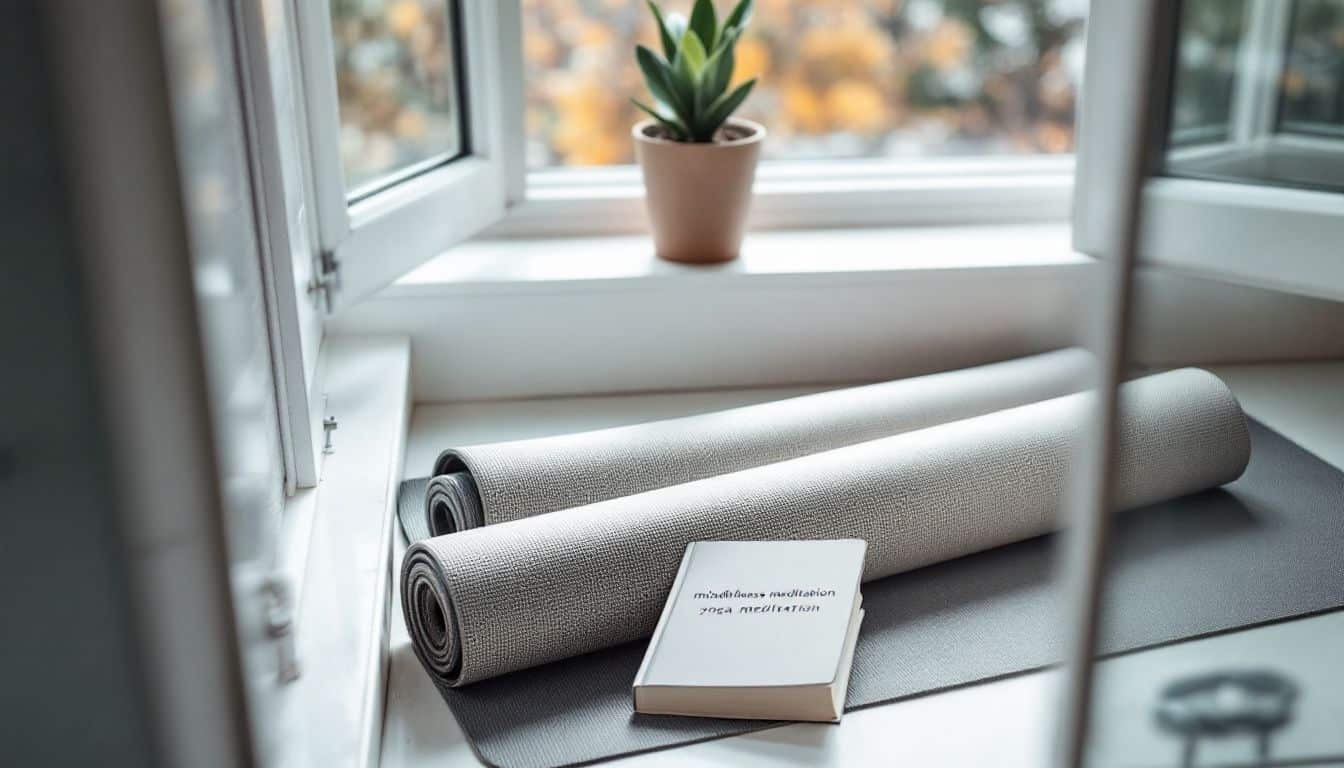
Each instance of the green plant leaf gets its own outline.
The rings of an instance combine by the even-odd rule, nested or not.
[[[712,141],[714,134],[718,129],[742,103],[753,88],[756,81],[754,78],[743,83],[729,93],[719,98],[705,111],[693,130],[692,139],[696,141]]]
[[[671,33],[660,9],[652,0],[645,0],[648,6],[656,20],[664,53],[668,61],[672,61],[676,55],[677,47],[676,38]]]
[[[734,29],[740,30],[748,23],[754,10],[754,4],[753,0],[740,0],[726,19],[723,26],[723,30]]]
[[[649,115],[671,134],[674,140],[680,141],[684,141],[687,134],[686,129],[675,119],[666,117],[653,108],[635,99],[631,99],[631,102],[638,108]]]
[[[707,59],[707,52],[699,35],[692,29],[688,29],[680,39],[678,50],[678,62],[685,60],[689,66],[691,75],[698,79]]]
[[[734,44],[739,33],[733,29],[725,33],[723,43],[707,60],[702,81],[701,89],[704,95],[703,103],[707,104],[711,103],[723,94],[731,79],[735,63],[734,54]]]
[[[675,112],[684,114],[690,102],[684,101],[671,81],[675,75],[655,53],[643,45],[636,45],[636,60],[644,76],[647,85],[654,98],[665,104]]]
[[[690,126],[696,114],[698,79],[687,58],[686,51],[683,46],[679,51],[675,61],[670,65],[664,65],[666,83],[675,100],[672,104],[678,117],[686,126]],[[686,33],[693,38],[694,34]]]
[[[689,129],[695,124],[696,116],[700,111],[699,94],[699,75],[692,61],[697,52],[693,47],[699,45],[698,38],[693,32],[688,30],[681,39],[677,56],[671,67],[671,73],[669,77],[669,86],[674,90],[679,102],[677,111],[678,117]]]
[[[693,7],[688,27],[698,35],[706,51],[714,50],[717,36],[717,21],[715,9],[711,0],[696,0]]]

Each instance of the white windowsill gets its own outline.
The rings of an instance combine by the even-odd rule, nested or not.
[[[454,248],[335,317],[327,329],[341,333],[406,335],[416,350],[412,376],[417,401],[471,400],[733,387],[786,386],[894,378],[1076,344],[1074,321],[1094,260],[1072,251],[1067,223],[1040,224],[778,231],[749,233],[739,260],[712,266],[679,265],[656,259],[649,236],[481,239]]]
[[[278,765],[371,766],[377,763],[380,746],[387,657],[387,631],[393,593],[389,576],[397,490],[403,471],[403,459],[411,408],[409,384],[410,346],[404,337],[357,337],[328,335],[321,348],[327,411],[339,421],[318,487],[299,491],[285,503],[282,560],[293,590],[294,637],[301,677],[291,683],[276,683],[284,724],[278,728]]]
[[[968,270],[992,270],[1069,267],[1089,264],[1090,258],[1072,251],[1068,224],[1048,224],[777,231],[749,234],[738,259],[719,265],[683,265],[657,259],[649,235],[560,238],[510,238],[476,240],[450,250],[403,277],[379,294],[378,298],[423,297],[482,290],[587,290],[605,286],[629,288],[631,283],[662,284],[690,281],[701,287],[745,279],[760,282],[872,279],[876,277],[902,278],[963,273]]]

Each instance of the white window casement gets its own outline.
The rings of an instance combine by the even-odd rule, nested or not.
[[[437,155],[399,166],[373,180],[349,185],[342,171],[340,93],[333,61],[341,42],[333,34],[333,5],[351,0],[320,0],[296,4],[315,215],[322,257],[320,284],[332,311],[337,313],[482,230],[490,237],[520,237],[630,234],[647,231],[639,169],[633,166],[528,170],[525,161],[522,7],[520,1],[445,0],[441,5],[451,27],[463,140],[460,152]],[[1067,221],[1072,190],[1072,159],[1068,156],[1021,155],[907,160],[820,160],[764,163],[759,171],[753,208],[752,229],[856,227]]]
[[[335,311],[380,288],[426,260],[499,220],[505,212],[511,170],[521,159],[521,95],[510,91],[522,88],[515,60],[519,44],[509,36],[517,29],[517,3],[443,0],[442,19],[454,60],[444,63],[456,70],[447,80],[457,89],[449,118],[459,121],[455,145],[411,163],[394,165],[371,179],[348,183],[341,156],[342,126],[335,61],[336,43],[333,37],[332,0],[296,3],[311,160],[311,174],[321,260],[317,285],[329,311]]]
[[[267,295],[287,491],[313,487],[321,476],[323,448],[333,422],[326,409],[319,358],[325,316],[356,302],[443,250],[471,236],[504,215],[510,150],[505,105],[513,102],[502,86],[519,79],[507,70],[505,48],[498,43],[512,4],[444,0],[442,26],[456,55],[441,79],[452,84],[453,145],[348,184],[340,150],[342,126],[334,60],[333,17],[329,1],[258,0],[237,4],[240,87],[245,104],[256,212],[264,228],[263,257],[267,267]]]
[[[1298,36],[1308,31],[1299,15],[1309,6],[1299,0],[1247,0],[1221,6],[1228,15],[1238,15],[1237,33],[1221,52],[1201,40],[1187,41],[1178,17],[1164,29],[1175,51],[1172,72],[1145,87],[1156,108],[1157,155],[1149,159],[1149,177],[1144,186],[1145,223],[1140,252],[1143,263],[1194,275],[1328,299],[1344,298],[1344,267],[1339,244],[1344,241],[1344,138],[1338,114],[1304,118],[1289,108],[1285,83],[1302,75],[1289,72],[1290,58],[1304,49]],[[1115,99],[1085,98],[1079,118],[1079,157],[1073,233],[1075,249],[1096,256],[1119,223],[1114,213],[1121,190],[1107,181],[1118,176],[1117,154],[1108,150],[1119,140],[1115,126],[1124,123]],[[1133,46],[1122,35],[1089,34],[1089,62],[1083,93],[1120,93],[1136,87]],[[1184,87],[1183,74],[1201,68],[1216,70],[1226,99],[1192,122],[1181,106],[1194,88]],[[1093,2],[1093,24],[1114,23],[1132,11]],[[1218,5],[1186,3],[1184,9]],[[1225,55],[1226,66],[1210,65]]]

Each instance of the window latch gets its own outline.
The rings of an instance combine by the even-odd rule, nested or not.
[[[322,453],[328,455],[334,453],[334,447],[332,438],[332,434],[338,427],[338,420],[333,416],[328,416],[323,419],[324,444],[322,449]]]
[[[315,301],[319,302],[327,314],[331,314],[334,310],[334,297],[340,290],[340,263],[335,257],[335,252],[329,249],[323,249],[319,254],[317,273],[313,275],[307,286],[307,292]]]

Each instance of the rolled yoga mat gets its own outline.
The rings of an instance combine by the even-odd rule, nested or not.
[[[1344,572],[1338,557],[1344,549],[1344,473],[1252,419],[1250,463],[1242,477],[1226,486],[1126,512],[1114,518],[1098,649],[1109,656],[1344,608]],[[846,705],[850,711],[1042,669],[1063,660],[1072,619],[1055,566],[1061,537],[1046,535],[866,583],[863,588],[865,616],[855,654]],[[408,645],[395,646],[392,661],[402,700],[415,702],[413,733],[425,750],[458,738],[448,720],[455,719],[482,763],[501,768],[542,768],[578,764],[774,727],[771,722],[643,715],[631,712],[631,686],[648,641],[637,641],[457,688],[431,683]],[[1329,680],[1299,679],[1304,698],[1330,697]],[[977,722],[952,723],[974,737]],[[435,689],[447,706],[435,707]]]
[[[398,514],[409,541],[537,515],[778,462],[1077,392],[1086,386],[1092,358],[1082,349],[1068,349],[977,367],[821,393],[713,413],[574,434],[445,450],[436,461],[420,514],[410,503]]]
[[[402,566],[403,611],[416,655],[441,685],[458,686],[645,637],[653,628],[687,543],[698,540],[861,538],[869,542],[864,581],[1033,537],[1053,530],[1073,450],[1088,422],[1090,395],[1077,394],[725,475],[535,517],[428,539],[411,545]],[[1241,475],[1250,455],[1246,420],[1228,387],[1210,373],[1186,368],[1127,383],[1121,389],[1116,505],[1131,508],[1221,485]]]

